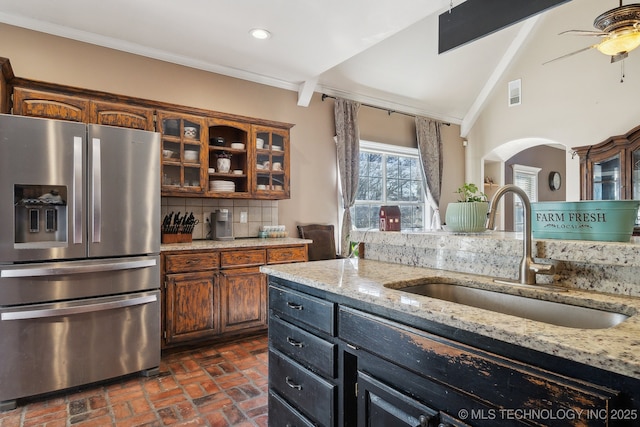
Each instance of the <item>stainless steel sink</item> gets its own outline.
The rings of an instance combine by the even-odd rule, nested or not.
[[[607,311],[586,307],[536,299],[518,295],[509,294],[450,283],[436,283],[430,282],[401,288],[390,286],[395,289],[406,292],[456,303],[505,314],[570,328],[591,329],[604,329],[618,325],[629,317],[625,314]]]

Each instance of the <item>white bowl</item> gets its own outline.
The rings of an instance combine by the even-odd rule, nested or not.
[[[272,145],[272,149],[276,151],[282,151],[282,146],[276,145]]]
[[[234,142],[235,143],[231,143],[230,147],[233,149],[240,149],[240,150],[245,148],[245,147],[244,143]]]
[[[233,170],[233,174],[240,175],[242,175],[243,171],[241,170]]]
[[[173,156],[173,152],[172,150],[164,149],[163,152],[163,157],[166,159],[168,159],[172,157]]]
[[[257,184],[257,189],[260,190],[266,190],[266,187],[268,186],[259,184],[258,186]]]
[[[215,168],[208,168],[208,173],[211,174],[215,173]]]
[[[185,150],[184,153],[184,157],[186,161],[197,161],[199,157],[199,152],[196,150]]]

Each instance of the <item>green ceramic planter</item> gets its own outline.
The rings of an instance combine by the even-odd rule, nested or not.
[[[488,202],[457,202],[453,203],[449,203],[445,214],[446,230],[454,232],[482,232],[486,230],[487,215],[489,207]]]

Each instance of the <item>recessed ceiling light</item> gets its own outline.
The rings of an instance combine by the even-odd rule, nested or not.
[[[250,30],[250,32],[251,36],[257,39],[267,39],[271,37],[271,33],[264,29],[257,28]]]

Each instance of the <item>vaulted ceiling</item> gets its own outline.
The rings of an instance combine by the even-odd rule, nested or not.
[[[575,12],[588,3],[604,11],[617,6],[617,0],[574,0],[529,19],[442,54],[438,54],[438,16],[463,2],[446,0],[396,0],[392,2],[373,0],[269,0],[171,0],[19,0],[0,0],[0,22],[256,82],[296,91],[299,105],[306,106],[314,92],[343,96],[380,107],[422,115],[456,123],[472,120],[480,111],[483,101],[529,37],[535,35],[536,23],[550,13],[566,15],[567,28],[591,29],[591,21],[576,21]],[[271,39],[257,40],[248,35],[252,28],[265,28],[271,32]]]

